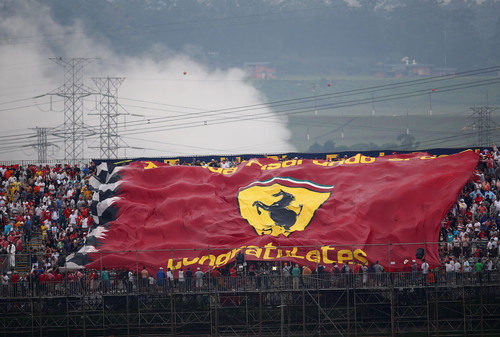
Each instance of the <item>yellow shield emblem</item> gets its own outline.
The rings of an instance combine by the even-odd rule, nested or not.
[[[308,226],[316,211],[324,203],[328,200],[332,192],[333,186],[327,185],[321,185],[308,181],[300,180],[284,177],[277,177],[268,180],[255,182],[241,189],[238,194],[237,198],[241,216],[253,227],[258,235],[268,235],[277,236],[281,234],[287,237],[294,231],[302,231]]]

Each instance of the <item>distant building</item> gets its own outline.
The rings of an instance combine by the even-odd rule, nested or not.
[[[423,64],[411,63],[409,64],[401,63],[399,64],[381,64],[377,66],[374,70],[374,76],[381,78],[393,78],[412,77],[416,77],[436,75],[452,75],[456,73],[456,68],[438,68],[433,65],[429,64]]]
[[[443,76],[444,75],[455,75],[457,68],[446,68],[442,67],[440,68],[434,68],[433,71],[433,75]]]
[[[248,62],[244,64],[247,74],[249,78],[265,80],[272,79],[276,79],[276,71],[270,62]]]
[[[418,76],[430,76],[431,74],[431,68],[433,67],[432,65],[418,64],[412,65],[414,64],[410,65],[409,66],[409,70],[413,75]]]

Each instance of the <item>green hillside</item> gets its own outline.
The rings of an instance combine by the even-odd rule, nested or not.
[[[432,81],[428,83],[411,82],[416,79],[383,79],[363,77],[335,77],[319,79],[311,78],[306,79],[294,78],[253,82],[254,86],[267,96],[268,103],[301,97],[318,96],[305,103],[299,101],[283,102],[278,106],[273,107],[274,111],[287,116],[289,128],[292,134],[291,142],[301,151],[306,151],[316,142],[322,145],[329,140],[327,147],[335,143],[335,149],[393,148],[397,145],[402,149],[408,147],[408,144],[401,146],[402,138],[407,139],[414,137],[410,142],[413,147],[423,148],[438,147],[458,147],[474,145],[477,139],[477,130],[474,124],[471,107],[486,105],[494,106],[500,104],[498,77],[481,77],[453,78],[443,81]],[[407,82],[403,87],[383,89],[382,85]],[[492,114],[492,121],[500,122],[498,110]],[[360,94],[356,91],[363,88],[373,88]],[[496,130],[492,132],[493,140],[498,133]],[[403,134],[410,137],[399,136]]]

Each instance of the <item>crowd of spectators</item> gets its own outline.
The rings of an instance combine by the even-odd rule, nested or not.
[[[309,280],[337,280],[345,282],[351,278],[341,275],[352,275],[354,282],[358,274],[360,285],[377,283],[382,279],[376,275],[386,273],[378,263],[369,265],[355,265],[319,266],[315,271],[305,267],[256,262],[243,265],[236,263],[230,266],[204,273],[198,270],[173,271],[160,269],[155,275],[150,275],[145,267],[142,271],[110,270],[95,271],[89,270],[68,271],[63,268],[66,256],[79,249],[84,242],[85,235],[95,226],[89,209],[92,198],[92,192],[88,184],[89,179],[95,172],[94,163],[86,165],[22,166],[16,165],[0,166],[0,245],[2,277],[2,289],[23,289],[32,293],[49,289],[48,284],[54,284],[51,289],[57,289],[57,284],[70,284],[73,292],[82,289],[107,291],[120,283],[123,290],[176,288],[188,291],[212,284],[217,285],[225,279],[226,286],[236,285],[242,282],[237,280],[245,276],[257,288],[264,287],[267,281],[278,277],[286,281],[290,275],[289,287],[307,286]],[[438,270],[448,280],[471,280],[473,274],[482,279],[483,273],[491,282],[491,273],[500,269],[499,264],[498,228],[500,222],[500,153],[495,146],[493,151],[482,151],[480,163],[458,199],[442,222],[440,233],[440,249],[443,265]],[[427,282],[428,266],[424,261],[415,261],[408,261],[407,277],[414,282]],[[239,162],[227,160],[218,161],[214,159],[208,162],[194,161],[181,164],[228,168],[236,166]],[[16,258],[21,253],[25,258],[26,270],[16,270]]]
[[[80,167],[76,165],[34,166],[22,167],[18,165],[0,166],[0,228],[3,235],[0,236],[1,252],[9,257],[3,261],[2,269],[14,269],[16,265],[16,254],[22,254],[28,256],[29,260],[24,262],[29,266],[42,266],[47,270],[56,269],[66,255],[80,247],[83,242],[85,236],[93,226],[92,218],[89,212],[89,207],[92,193],[87,185],[89,177],[94,173],[94,166],[91,164]]]
[[[442,247],[443,263],[447,269],[451,265],[455,269],[469,268],[471,261],[488,259],[492,260],[498,258],[499,248],[498,242],[499,234],[498,228],[500,224],[500,153],[495,145],[494,151],[482,151],[481,159],[472,177],[466,185],[458,199],[442,222],[440,233],[440,241],[443,242]]]

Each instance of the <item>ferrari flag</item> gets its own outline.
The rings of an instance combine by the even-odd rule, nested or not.
[[[88,234],[84,248],[69,257],[68,264],[78,264],[93,268],[146,268],[196,269],[207,270],[224,266],[243,256],[247,260],[291,262],[315,268],[319,263],[327,267],[335,264],[358,264],[379,262],[386,270],[397,271],[405,268],[405,261],[414,259],[419,249],[431,267],[439,265],[437,244],[441,222],[471,176],[478,162],[478,155],[471,150],[454,155],[438,157],[422,153],[395,155],[375,158],[358,155],[338,161],[288,159],[279,161],[268,158],[245,161],[232,168],[177,166],[154,162],[136,162],[124,167],[100,169],[94,181],[97,189],[94,195],[93,213],[98,226]]]

